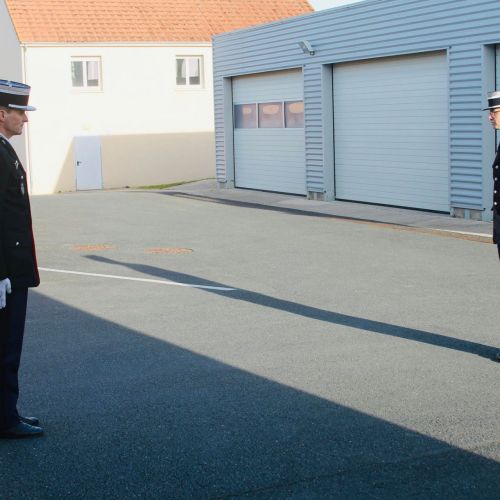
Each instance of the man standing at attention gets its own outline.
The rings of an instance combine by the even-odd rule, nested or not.
[[[500,148],[499,146],[493,166],[494,189],[493,204],[492,210],[494,219],[493,238],[498,247],[499,259],[500,257]],[[494,129],[500,129],[500,90],[492,93],[488,100],[488,108],[485,109],[489,111],[489,120]]]
[[[494,190],[493,195],[493,240],[497,245],[499,258],[500,260],[500,145],[497,150],[496,157],[492,165],[493,169]],[[488,98],[488,107],[484,109],[489,111],[489,121],[495,129],[500,130],[500,91],[494,91]],[[497,353],[496,357],[497,361],[500,361],[500,353]]]
[[[36,418],[19,416],[17,405],[19,391],[18,376],[23,340],[28,291],[28,287],[38,287],[39,279],[32,228],[31,214],[27,186],[26,173],[9,141],[13,135],[21,135],[24,125],[28,120],[26,112],[36,110],[28,104],[30,87],[21,83],[0,80],[0,438],[16,438],[37,436],[43,433]]]

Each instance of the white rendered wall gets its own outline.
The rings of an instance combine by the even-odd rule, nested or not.
[[[33,194],[43,194],[75,189],[73,138],[80,135],[101,135],[103,152],[103,176],[105,188],[157,184],[210,177],[214,175],[212,63],[211,47],[207,44],[187,47],[173,46],[29,46],[26,55],[26,77],[32,87],[32,103],[39,109],[31,115],[30,134],[30,151]],[[102,57],[102,91],[84,91],[71,88],[71,57]],[[203,87],[198,89],[178,88],[175,84],[176,56],[202,55],[204,60],[204,72]]]
[[[23,76],[22,69],[22,58],[20,45],[9,14],[6,8],[3,0],[0,3],[0,79],[4,79],[18,81],[22,81]]]

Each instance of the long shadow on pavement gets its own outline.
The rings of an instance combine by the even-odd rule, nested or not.
[[[23,405],[42,418],[47,436],[34,441],[0,441],[0,497],[10,499],[93,498],[291,498],[498,498],[499,463],[391,423],[242,370],[103,319],[34,292],[30,296],[27,338],[23,364]],[[242,298],[264,301],[246,291]],[[269,297],[270,305],[289,306]],[[324,314],[304,308],[305,314]],[[494,444],[489,452],[499,453]],[[171,278],[182,276],[166,273]]]
[[[440,347],[468,353],[491,359],[495,358],[498,348],[470,341],[426,331],[339,313],[277,298],[257,292],[241,289],[237,289],[233,291],[228,291],[213,289],[203,289],[209,293],[218,294],[231,299],[243,301],[288,312],[294,314],[317,320],[345,326],[366,331],[405,339]],[[171,281],[195,285],[200,285],[214,287],[231,287],[231,285],[218,283],[195,276],[148,265],[123,262],[96,255],[87,255],[86,258],[103,263],[125,267],[141,273]]]

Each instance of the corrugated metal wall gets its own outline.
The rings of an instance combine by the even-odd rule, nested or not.
[[[306,174],[308,191],[328,191],[323,168],[325,149],[323,113],[326,96],[321,77],[323,65],[379,57],[447,49],[449,65],[450,153],[450,198],[452,206],[480,210],[486,208],[483,204],[482,127],[484,116],[481,110],[485,101],[482,78],[483,62],[483,45],[500,44],[500,2],[496,0],[367,0],[358,3],[245,30],[220,35],[214,38],[214,66],[217,142],[217,179],[226,180],[224,129],[226,117],[220,108],[223,101],[223,77],[304,66],[304,93],[306,124]],[[313,44],[317,55],[303,54],[298,44],[304,38]]]

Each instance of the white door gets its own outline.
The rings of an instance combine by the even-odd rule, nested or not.
[[[235,181],[236,187],[298,194],[306,194],[303,88],[302,70],[288,70],[237,77],[233,78],[234,139]]]
[[[444,52],[378,59],[335,65],[333,71],[334,115],[335,184],[336,198],[340,199],[449,212],[449,172],[448,79],[447,58]]]
[[[75,139],[75,159],[76,181],[76,186],[77,190],[85,190],[102,189],[101,147],[100,136],[77,136]]]

